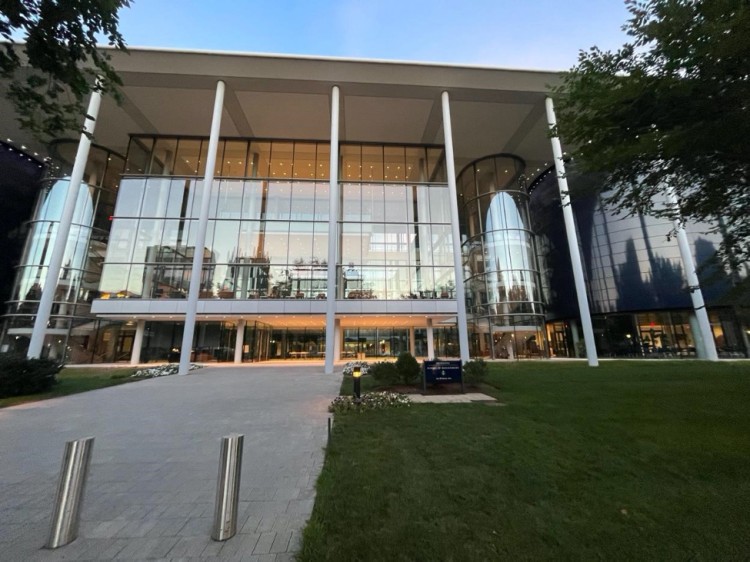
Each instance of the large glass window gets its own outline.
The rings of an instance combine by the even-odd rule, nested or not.
[[[467,258],[466,299],[472,333],[472,353],[498,358],[537,357],[547,353],[539,279],[528,212],[528,194],[519,178],[524,166],[518,158],[507,156],[494,156],[474,162],[462,171],[457,181],[460,192],[461,214],[460,226],[466,238],[463,247]],[[432,228],[432,245],[435,262],[447,267],[450,229]],[[445,208],[431,199],[431,214],[442,214]],[[439,279],[435,284],[444,285]]]

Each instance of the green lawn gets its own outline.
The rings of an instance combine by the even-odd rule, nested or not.
[[[688,361],[603,362],[597,370],[578,362],[540,362],[493,364],[489,383],[504,405],[414,405],[409,408],[338,416],[321,476],[313,516],[305,531],[301,560],[411,560],[592,559],[660,560],[747,559],[750,546],[750,362],[712,364]]]
[[[50,391],[38,394],[12,397],[0,399],[0,408],[41,400],[63,396],[140,380],[130,377],[137,370],[133,368],[86,368],[66,367],[58,375],[58,383]]]

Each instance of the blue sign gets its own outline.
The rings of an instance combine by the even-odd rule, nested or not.
[[[425,360],[423,364],[424,370],[424,384],[451,383],[462,383],[461,364],[461,360]]]

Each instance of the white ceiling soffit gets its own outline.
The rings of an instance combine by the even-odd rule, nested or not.
[[[397,143],[420,143],[426,127],[432,106],[432,100],[354,96],[346,95],[343,103],[345,114],[343,140],[352,141]]]
[[[124,88],[124,92],[145,118],[156,127],[160,134],[207,136],[210,131],[212,114],[215,96],[215,90],[171,88],[173,89],[128,86]],[[226,108],[226,103],[222,114],[221,136],[240,136]]]
[[[326,139],[330,137],[330,104],[328,95],[312,94],[237,91],[236,96],[255,137],[262,138]]]
[[[502,152],[531,109],[531,105],[458,101],[451,103],[451,114],[454,148],[456,158],[472,160],[484,156]],[[523,158],[527,157],[523,154],[517,154]]]

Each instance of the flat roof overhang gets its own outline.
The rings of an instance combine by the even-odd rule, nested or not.
[[[197,320],[234,321],[241,319],[262,321],[275,326],[318,328],[325,326],[325,300],[272,299],[230,300],[213,300],[198,300]],[[430,300],[351,300],[337,300],[337,316],[345,327],[369,326],[409,326],[424,325],[426,318],[434,318],[438,321],[454,318],[457,312],[457,301],[440,299]],[[174,299],[97,299],[92,302],[92,313],[100,318],[119,320],[181,321],[185,318],[186,301]]]
[[[338,85],[341,92],[341,141],[410,144],[443,144],[441,93],[448,90],[451,98],[451,115],[457,171],[474,159],[501,152],[517,154],[527,162],[528,175],[533,176],[536,168],[543,169],[552,161],[543,102],[549,85],[559,82],[559,73],[423,63],[216,52],[131,48],[128,54],[111,50],[112,62],[123,80],[123,103],[119,107],[111,98],[104,99],[95,134],[95,142],[124,153],[130,134],[208,136],[216,81],[224,80],[226,89],[221,135],[229,137],[324,140],[330,138],[330,94],[332,85]],[[45,148],[19,129],[14,119],[4,119],[1,136],[45,154]],[[4,116],[13,113],[4,99],[0,103]]]

